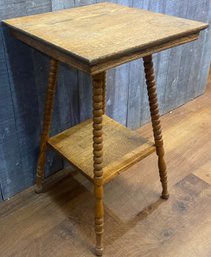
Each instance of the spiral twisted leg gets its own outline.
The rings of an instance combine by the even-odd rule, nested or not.
[[[103,253],[103,242],[104,222],[104,218],[103,195],[103,164],[102,166],[103,160],[103,138],[102,125],[104,109],[104,72],[93,76],[93,157],[94,179],[95,195],[96,199],[95,220],[96,244],[96,255],[101,256]]]
[[[53,59],[52,59],[50,63],[50,68],[48,82],[47,98],[46,99],[44,117],[43,128],[41,137],[40,150],[38,159],[36,177],[36,181],[35,192],[38,193],[42,192],[42,187],[44,174],[44,170],[46,155],[46,147],[47,149],[46,143],[48,139],[50,126],[51,124],[51,119],[52,115],[54,98],[55,94],[56,84],[57,71],[58,67],[58,61]]]
[[[157,96],[156,90],[156,86],[153,66],[152,55],[150,55],[143,58],[144,62],[145,74],[148,93],[149,102],[150,108],[152,125],[156,149],[156,152],[158,156],[158,165],[161,183],[162,183],[162,193],[161,197],[164,199],[168,199],[169,196],[167,186],[167,179],[166,164],[164,158],[164,150],[162,136],[162,132],[161,128],[159,110]]]

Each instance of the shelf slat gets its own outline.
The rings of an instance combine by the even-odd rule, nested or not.
[[[105,115],[103,117],[103,160],[104,182],[105,184],[118,174],[155,151],[155,147],[154,144],[148,141],[135,132],[127,128]],[[64,158],[79,169],[82,173],[92,181],[94,176],[93,171],[92,127],[92,118],[71,128],[64,131],[48,140],[48,145],[60,154]]]

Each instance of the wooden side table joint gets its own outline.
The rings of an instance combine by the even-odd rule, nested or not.
[[[42,189],[47,146],[51,148],[72,164],[93,183],[96,203],[95,212],[96,254],[101,257],[103,250],[104,216],[103,197],[103,188],[105,184],[134,164],[156,151],[158,158],[158,166],[162,188],[161,198],[168,199],[167,176],[161,127],[152,58],[153,53],[183,44],[197,39],[201,30],[207,28],[209,24],[163,15],[110,3],[101,3],[83,7],[7,20],[3,22],[16,38],[46,54],[51,58],[44,118],[37,169],[36,192],[40,193]],[[154,143],[150,142],[137,133],[123,126],[106,115],[106,70],[142,57],[144,61],[144,66],[154,138]],[[89,73],[92,77],[93,105],[93,117],[54,136],[49,138],[56,84],[58,61],[65,63],[82,71]]]

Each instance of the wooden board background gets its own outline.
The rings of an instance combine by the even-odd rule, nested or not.
[[[49,60],[47,57],[10,37],[6,30],[1,27],[0,32],[0,162],[0,199],[6,199],[34,183],[36,162],[37,158],[41,125],[43,105],[45,95]],[[157,79],[160,108],[162,114],[167,112],[185,103],[201,94],[205,91],[210,61],[211,42],[209,30],[202,32],[199,40],[189,44],[165,51],[154,56]],[[134,129],[147,122],[149,118],[143,72],[142,61],[135,61],[129,64],[124,65],[108,72],[107,103],[107,113],[118,121]],[[90,78],[85,74],[61,65],[59,75],[59,90],[57,91],[52,133],[54,134],[91,116],[91,95]],[[118,0],[113,2],[177,16],[211,23],[211,2],[206,0]],[[100,2],[92,0],[0,0],[0,19],[28,15]],[[47,164],[48,175],[65,166],[63,161],[53,153],[49,153]]]

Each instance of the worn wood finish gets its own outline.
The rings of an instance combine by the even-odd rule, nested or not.
[[[42,190],[42,186],[44,175],[44,171],[46,158],[47,142],[49,135],[50,128],[51,124],[53,108],[55,93],[56,87],[56,83],[58,67],[58,61],[52,59],[50,65],[49,77],[48,82],[48,89],[46,97],[45,111],[43,123],[43,129],[41,137],[40,150],[37,166],[36,181],[35,193],[40,193]]]
[[[104,160],[103,164],[104,174],[103,183],[106,183],[114,177],[135,163],[141,160],[155,151],[155,147],[152,143],[145,139],[135,132],[127,128],[103,114],[104,140]],[[71,128],[66,130],[59,134],[50,138],[48,141],[49,146],[55,150],[71,163],[75,165],[89,180],[93,181],[94,177],[93,171],[92,150],[92,118]]]
[[[35,183],[35,171],[38,152],[40,131],[40,125],[41,117],[39,116],[37,96],[38,94],[35,82],[35,76],[33,62],[32,51],[30,48],[8,35],[7,30],[6,31],[0,23],[0,93],[1,97],[0,118],[0,182],[2,185],[2,193],[4,201],[13,195],[30,186]],[[26,0],[21,1],[12,0],[10,1],[1,1],[0,6],[0,20],[26,15],[51,11],[51,0],[40,1]]]
[[[8,44],[9,38],[4,35],[2,28],[0,28],[0,58],[1,62],[0,73],[1,110],[0,115],[0,177],[3,199],[6,199],[34,183],[37,155],[38,155],[40,128],[42,117],[44,94],[46,90],[46,75],[48,71],[48,59],[36,50],[31,56],[28,47],[15,40]],[[196,96],[204,93],[210,61],[211,51],[210,30],[202,32],[198,42],[186,45],[170,50],[164,51],[156,56],[155,68],[157,76],[157,87],[159,99],[160,113],[163,114],[185,103]],[[107,113],[112,117],[131,128],[137,128],[147,122],[150,118],[147,107],[147,96],[144,84],[144,73],[139,60],[132,63],[132,70],[129,65],[108,71],[107,80]],[[56,106],[51,133],[55,134],[62,130],[90,117],[91,117],[91,85],[89,76],[82,73],[77,74],[74,69],[68,70],[67,66],[60,69],[59,83],[60,89],[55,102]],[[120,4],[146,9],[157,12],[207,22],[211,19],[211,2],[207,0],[188,0],[180,1],[176,0],[168,1],[136,1],[120,0]],[[90,0],[76,1],[44,0],[40,1],[26,0],[21,1],[12,0],[0,3],[0,19],[6,19],[20,16],[52,11],[56,9],[67,8],[78,5],[84,5],[96,2]],[[46,175],[50,174],[63,167],[60,159],[54,154],[48,154],[47,159]],[[33,125],[37,116],[36,129]],[[20,44],[22,50],[24,54],[20,53]],[[30,87],[30,97],[27,95]],[[34,65],[30,65],[33,60]]]
[[[105,73],[101,73],[93,76],[93,83],[92,81],[93,87],[93,162],[94,184],[94,188],[96,201],[95,205],[95,222],[96,244],[96,256],[102,256],[103,252],[103,244],[104,222],[104,217],[103,194],[103,163],[103,121],[104,101],[105,103],[104,96],[104,87]]]
[[[59,0],[53,0],[51,1],[52,3],[52,9],[53,11],[57,10],[70,8],[75,7],[75,0],[67,0],[59,1],[61,0],[57,1]]]
[[[96,244],[96,255],[103,256],[104,215],[103,192],[105,182],[113,177],[122,170],[148,155],[153,147],[142,150],[147,141],[141,146],[142,151],[137,158],[137,149],[128,151],[120,160],[113,160],[121,166],[115,167],[112,162],[108,166],[112,167],[109,172],[104,165],[103,158],[103,119],[105,111],[105,93],[106,83],[104,70],[140,57],[144,55],[144,63],[152,123],[160,177],[163,189],[162,194],[162,199],[168,199],[166,164],[164,160],[164,151],[161,130],[157,96],[154,75],[151,52],[169,48],[198,38],[199,32],[207,27],[207,24],[147,12],[106,3],[83,8],[58,12],[53,14],[51,13],[6,21],[4,23],[8,25],[13,35],[25,42],[39,50],[45,47],[45,52],[52,57],[50,72],[47,98],[45,110],[43,132],[41,140],[40,153],[38,161],[36,190],[38,194],[42,189],[47,143],[51,120],[53,103],[55,91],[58,62],[62,53],[63,63],[67,58],[74,67],[87,71],[92,75],[93,95],[93,116],[92,120],[93,132],[93,148],[92,170],[87,172],[87,161],[85,169],[80,167],[85,154],[76,150],[75,155],[81,158],[73,162],[71,149],[81,148],[81,141],[76,140],[74,145],[71,134],[84,140],[81,136],[81,129],[89,125],[89,121],[68,130],[49,140],[49,145],[55,148],[60,145],[56,150],[68,159],[87,176],[93,179],[95,196],[95,222]],[[134,18],[143,22],[141,28],[135,27]],[[60,143],[68,143],[71,139],[71,147],[70,151]],[[111,147],[113,151],[116,139],[111,141]],[[51,55],[55,49],[57,57]],[[119,126],[114,126],[113,130],[117,130]],[[88,151],[88,160],[92,157]],[[159,24],[159,34],[156,28]],[[149,33],[143,33],[146,29]],[[104,72],[99,73],[100,69]],[[123,132],[127,131],[125,127]]]
[[[137,52],[133,52],[129,55],[125,56],[120,56],[119,58],[106,61],[106,63],[100,63],[95,65],[86,64],[82,61],[75,60],[72,56],[68,56],[64,53],[59,50],[53,48],[53,47],[46,44],[41,44],[40,42],[36,42],[26,35],[25,35],[18,31],[11,30],[11,34],[18,39],[31,46],[39,50],[45,54],[59,60],[60,62],[65,63],[84,72],[92,74],[92,75],[110,69],[127,62],[135,60],[147,55],[165,50],[169,48],[178,46],[182,44],[188,43],[198,39],[198,34],[194,33],[191,35],[182,37],[179,39],[171,40],[171,43],[162,43],[158,45],[160,46],[154,47],[150,47],[146,49],[141,50]]]
[[[203,181],[192,175],[189,175],[176,184],[171,188],[172,196],[167,203],[161,200],[157,201],[151,192],[143,190],[140,183],[131,178],[128,182],[133,183],[134,190],[129,190],[126,198],[125,189],[128,189],[129,185],[124,183],[124,187],[120,188],[121,198],[114,197],[116,193],[113,187],[105,190],[111,195],[106,200],[106,213],[108,226],[106,228],[109,234],[105,241],[106,248],[104,256],[108,257],[110,256],[125,257],[129,254],[134,257],[145,256],[171,257],[176,256],[197,257],[201,256],[205,257],[209,257],[211,249],[208,239],[211,235],[210,230],[211,223],[210,218],[211,210],[208,204],[211,187]],[[91,225],[89,221],[93,218],[92,211],[93,206],[90,192],[84,187],[79,185],[76,179],[66,173],[66,176],[61,177],[60,183],[49,187],[50,194],[45,194],[35,197],[31,191],[28,191],[5,204],[1,202],[0,230],[0,248],[4,257],[14,256],[21,257],[22,255],[31,257],[42,256],[57,257],[61,256],[68,257],[70,253],[74,256],[80,256],[89,257],[93,256],[91,245],[95,235],[91,231]],[[136,192],[138,186],[141,192],[136,199],[142,207],[141,212],[136,209],[132,199],[133,197],[132,193]],[[153,171],[149,169],[151,182],[156,186],[153,179]],[[148,201],[144,195],[146,192],[150,197],[150,206],[147,208]],[[117,209],[112,205],[111,201],[119,207]],[[119,219],[114,215],[120,212]],[[117,202],[121,200],[121,207]],[[194,227],[197,233],[192,232]],[[127,210],[129,205],[130,211]]]
[[[168,177],[171,196],[168,201],[158,200],[160,184],[155,172],[156,164],[156,155],[152,155],[138,164],[132,167],[129,172],[124,173],[105,187],[105,214],[106,219],[105,228],[106,232],[104,240],[105,248],[104,257],[126,257],[130,256],[171,257],[179,256],[190,257],[211,257],[211,247],[209,239],[211,237],[211,209],[210,200],[211,188],[208,182],[211,175],[211,162],[209,153],[211,149],[210,139],[211,123],[210,109],[211,87],[209,86],[207,93],[193,101],[162,117],[162,123],[165,141],[166,157],[169,169]],[[93,202],[92,193],[93,185],[76,172],[67,170],[50,177],[46,182],[47,191],[39,195],[34,194],[33,187],[0,204],[0,251],[2,256],[7,257],[37,256],[60,257],[78,256],[89,257],[93,256],[93,244],[95,237],[93,230]],[[151,124],[147,124],[138,131],[146,137],[152,137]],[[203,180],[197,177],[200,173],[204,173]],[[146,172],[140,173],[141,169]]]
[[[150,12],[134,8],[130,8],[110,3],[101,3],[93,5],[77,8],[38,15],[7,20],[3,22],[10,27],[12,32],[21,40],[38,49],[45,52],[52,57],[64,62],[68,60],[68,64],[89,73],[94,74],[137,58],[146,55],[145,51],[156,52],[197,39],[199,32],[208,27],[208,24]],[[137,20],[142,22],[137,27]],[[156,32],[159,26],[159,33]]]
[[[148,95],[150,108],[152,125],[156,149],[156,152],[158,156],[158,166],[160,175],[160,179],[162,184],[163,189],[161,197],[164,199],[168,199],[169,196],[167,188],[167,179],[166,164],[164,158],[164,149],[163,145],[162,132],[161,128],[159,111],[157,95],[155,78],[153,66],[152,55],[144,57],[144,64]]]

